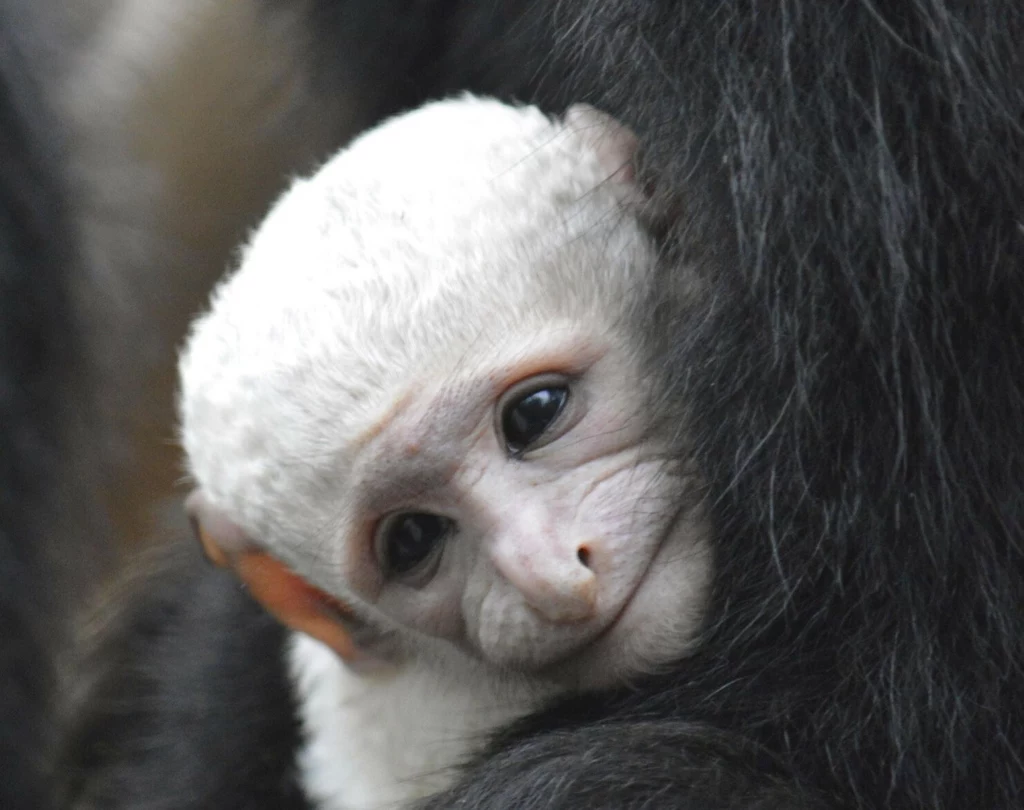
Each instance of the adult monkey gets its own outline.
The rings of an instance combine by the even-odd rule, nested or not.
[[[422,49],[431,70],[423,93],[459,86],[535,93],[552,107],[569,98],[592,101],[637,131],[656,190],[685,212],[685,228],[669,233],[648,332],[679,392],[667,411],[687,401],[694,456],[708,479],[717,539],[716,590],[701,645],[672,675],[633,692],[557,706],[498,742],[437,807],[803,807],[820,797],[831,807],[1016,807],[1024,790],[1022,705],[1024,561],[1021,556],[1024,410],[1020,266],[1024,255],[1024,100],[1020,95],[1024,17],[1014,3],[899,2],[890,4],[579,2],[502,6],[517,21],[508,36],[471,23],[474,12],[449,5],[448,27]],[[119,647],[128,672],[103,683],[80,731],[75,789],[83,806],[173,806],[302,807],[290,766],[296,731],[274,651],[278,631],[212,573],[192,581],[182,574],[137,608],[132,645]],[[689,318],[701,325],[676,331],[674,267],[687,260],[704,269],[708,292]],[[332,22],[342,36],[353,3],[313,2],[308,29],[327,65],[345,57],[333,45]],[[486,69],[497,36],[501,83]],[[108,703],[127,686],[139,704]],[[556,63],[541,57],[551,43]]]

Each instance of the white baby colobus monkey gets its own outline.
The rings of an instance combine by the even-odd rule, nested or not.
[[[494,730],[560,694],[617,685],[685,655],[703,613],[711,563],[694,472],[681,464],[647,414],[659,382],[644,374],[635,327],[656,251],[636,215],[643,199],[633,179],[634,136],[595,110],[580,106],[554,122],[538,110],[467,96],[428,105],[379,125],[285,193],[244,248],[239,267],[214,293],[210,311],[196,322],[180,363],[182,439],[196,488],[187,505],[209,556],[236,571],[257,599],[297,634],[288,651],[307,743],[300,759],[306,788],[320,807],[350,809],[396,805],[442,788]]]

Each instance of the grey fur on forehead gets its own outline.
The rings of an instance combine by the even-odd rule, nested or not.
[[[443,379],[468,349],[562,321],[596,321],[613,329],[652,252],[628,206],[632,189],[610,177],[618,167],[591,127],[574,130],[534,109],[466,96],[429,105],[391,120],[359,138],[308,179],[300,179],[282,196],[242,251],[239,266],[213,293],[210,311],[196,322],[180,362],[182,438],[192,475],[207,495],[253,532],[276,531],[274,502],[313,509],[322,500],[323,466],[342,462],[347,442],[375,421],[413,379]]]

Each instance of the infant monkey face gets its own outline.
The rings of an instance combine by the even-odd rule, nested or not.
[[[691,495],[692,479],[665,451],[650,426],[643,384],[626,342],[570,329],[510,340],[506,351],[492,345],[476,359],[464,354],[456,369],[433,370],[418,383],[398,389],[363,433],[345,440],[343,469],[321,468],[322,494],[304,511],[276,505],[294,529],[251,539],[199,491],[189,501],[198,532],[212,558],[235,569],[260,601],[285,623],[328,644],[351,665],[373,669],[375,660],[394,665],[396,650],[414,654],[428,636],[450,643],[470,656],[503,669],[588,688],[612,684],[683,655],[691,640],[704,603],[710,568],[704,523]],[[336,526],[326,534],[314,527]]]
[[[212,310],[197,326],[182,361],[182,436],[198,491],[189,507],[210,557],[238,572],[254,596],[292,627],[324,641],[350,663],[380,653],[388,664],[450,657],[453,649],[501,669],[557,678],[579,686],[606,685],[685,654],[703,607],[710,563],[691,476],[653,428],[651,402],[664,397],[664,380],[642,378],[637,325],[647,277],[658,255],[638,216],[644,196],[632,180],[633,136],[604,115],[577,107],[558,123],[533,110],[465,100],[429,106],[359,140],[284,196],[247,246],[240,268],[215,295]],[[424,143],[439,161],[422,160]]]
[[[654,595],[662,579],[653,569],[685,569],[687,581],[702,580],[705,565],[696,521],[681,509],[689,482],[676,463],[670,461],[650,429],[643,387],[623,343],[580,336],[509,351],[507,363],[462,364],[458,375],[432,387],[415,386],[403,394],[362,451],[356,469],[356,485],[370,518],[372,540],[344,543],[354,554],[345,562],[355,593],[400,626],[447,640],[490,663],[520,671],[555,671],[597,640],[619,645],[660,598],[669,614],[675,609],[673,594]],[[647,631],[672,623],[650,622]]]

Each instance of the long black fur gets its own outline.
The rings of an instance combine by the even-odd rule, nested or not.
[[[621,693],[574,700],[513,728],[432,807],[533,808],[1016,808],[1024,796],[1024,165],[1024,12],[1016,1],[895,0],[891,2],[564,0],[557,2],[438,3],[446,24],[423,39],[409,99],[462,88],[526,98],[556,109],[570,100],[589,100],[633,126],[641,140],[646,178],[676,220],[665,229],[663,260],[645,313],[652,371],[669,382],[657,415],[678,425],[681,453],[692,454],[705,475],[716,536],[716,585],[701,644],[674,672]],[[128,687],[132,700],[101,702],[80,729],[71,763],[109,807],[297,807],[285,752],[265,731],[279,728],[285,748],[295,743],[277,639],[251,607],[227,597],[229,585],[203,580],[141,611],[127,662],[104,688],[108,696]],[[346,59],[332,44],[356,3],[318,1],[310,30],[323,61]],[[230,769],[265,756],[272,761],[258,801]],[[694,301],[684,264],[695,267],[704,285]],[[267,712],[268,722],[220,707]],[[218,748],[217,734],[231,736],[238,749]]]

